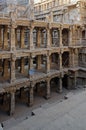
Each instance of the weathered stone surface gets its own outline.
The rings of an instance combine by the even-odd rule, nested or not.
[[[45,7],[45,11],[41,12],[42,3],[34,5],[34,1],[30,0],[28,7],[17,5],[14,3],[8,3],[9,6],[6,8],[10,11],[6,15],[6,10],[0,14],[0,36],[1,34],[0,41],[0,88],[2,95],[5,93],[11,96],[10,101],[7,99],[10,105],[9,110],[10,114],[13,114],[15,110],[15,103],[16,105],[15,95],[17,91],[21,92],[21,88],[24,88],[27,93],[25,94],[26,98],[24,100],[29,104],[27,105],[32,106],[34,102],[34,95],[37,94],[37,84],[41,84],[39,85],[43,98],[45,95],[47,99],[50,98],[52,90],[55,85],[57,91],[60,93],[63,91],[63,86],[67,89],[75,89],[79,85],[85,86],[86,84],[86,27],[86,22],[85,17],[86,7],[85,9],[86,2],[84,1],[72,3],[68,0],[66,4],[60,0],[59,3],[53,3],[53,7],[47,10],[47,7]],[[36,19],[35,21],[33,12],[37,5],[38,14],[35,14]],[[55,21],[54,16],[57,17],[58,21]],[[51,5],[48,0],[43,3],[48,2],[49,6]],[[49,17],[44,15],[49,13]],[[37,20],[41,18],[41,20]],[[40,17],[39,15],[40,12]],[[43,18],[48,18],[46,19]]]
[[[57,104],[56,104],[53,106],[47,109],[40,113],[38,113],[38,115],[32,117],[26,120],[14,127],[9,129],[10,130],[17,130],[15,129],[22,130],[28,130],[26,129],[37,130],[39,129],[46,130],[46,129],[53,130],[51,129],[56,130],[58,129],[65,130],[63,129],[68,130],[70,129],[70,130],[74,129],[75,130],[79,129],[79,130],[83,129],[84,130],[86,126],[86,113],[85,109],[86,105],[85,99],[86,101],[86,92],[82,92],[73,96],[69,97],[69,99]]]

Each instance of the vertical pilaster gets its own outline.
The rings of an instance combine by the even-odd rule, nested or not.
[[[50,58],[49,53],[46,57],[46,73],[49,73],[50,71]]]
[[[50,37],[51,37],[50,34],[50,30],[51,29],[47,28],[47,47],[50,47],[50,42],[51,44]]]
[[[28,70],[29,74],[28,72],[29,79],[31,77],[32,73],[31,72],[33,68],[33,59],[31,55],[30,58],[28,60],[29,64],[28,62],[28,68],[29,72]]]
[[[41,31],[42,30],[38,29],[37,34],[37,47],[39,48],[41,44]]]
[[[53,12],[51,10],[50,15],[50,22],[53,22]]]
[[[11,38],[10,43],[11,41],[10,46],[11,51],[13,51],[15,50],[15,27],[13,25],[11,28],[11,32],[10,32],[11,34]]]
[[[75,56],[74,61],[74,63],[77,68],[78,64],[78,58],[79,60],[78,55],[78,49],[76,47],[75,52],[74,58]]]
[[[46,93],[45,98],[48,99],[50,98],[50,79],[47,79],[46,84]]]
[[[60,27],[59,30],[59,42],[61,48],[63,46],[62,41],[62,27]]]
[[[75,26],[73,26],[73,30],[72,37],[72,45],[75,46],[76,44],[76,31]]]
[[[59,70],[62,71],[62,53],[59,53]]]
[[[12,55],[11,64],[10,68],[11,66],[10,75],[10,82],[14,82],[15,80],[15,63],[16,57],[13,53]]]
[[[8,36],[7,35],[8,31],[8,27],[6,25],[4,28],[4,43],[3,48],[6,50],[8,47]]]
[[[20,72],[23,73],[24,73],[24,57],[22,57],[21,60],[21,67]]]
[[[69,46],[72,46],[72,27],[70,27],[69,32]]]
[[[29,59],[29,68],[30,70],[33,69],[33,60],[32,55]]]
[[[52,28],[50,31],[50,45],[51,47],[53,43],[52,34]]]
[[[16,49],[18,45],[17,36],[17,28],[15,31],[15,43]]]
[[[15,92],[11,92],[10,95],[10,99],[9,110],[9,114],[12,115],[14,114],[15,108]]]
[[[21,29],[21,48],[24,48],[24,44],[25,32],[24,34],[25,30],[23,26]]]
[[[56,90],[60,93],[62,93],[62,77],[60,77],[58,83],[58,90]]]
[[[31,27],[30,30],[30,42],[29,49],[34,49],[33,40],[33,27]]]
[[[3,70],[3,77],[7,78],[8,76],[8,59],[4,59]]]
[[[44,42],[44,35],[42,30],[41,32],[41,42],[42,46]]]
[[[40,70],[41,68],[41,55],[38,55],[37,58],[37,69]]]
[[[79,31],[79,35],[80,41],[80,45],[82,45],[82,39],[83,41],[82,36],[82,28],[80,28]],[[86,35],[86,34],[85,33],[85,35]]]
[[[76,48],[77,49],[72,49],[70,52],[70,57],[69,61],[70,63],[70,67],[77,67],[78,65],[78,49]]]

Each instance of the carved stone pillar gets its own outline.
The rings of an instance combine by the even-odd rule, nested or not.
[[[8,31],[8,27],[6,25],[4,28],[4,43],[3,48],[6,50],[8,47],[8,34],[7,36]]]
[[[21,67],[20,72],[23,73],[24,73],[24,57],[22,57],[21,60]]]
[[[14,51],[15,49],[15,27],[12,26],[11,29],[11,38],[10,42],[11,41],[10,45],[11,49],[10,47],[11,51]]]
[[[41,32],[41,43],[43,46],[44,42],[44,35],[42,30]]]
[[[63,46],[62,41],[62,28],[63,27],[59,28],[59,41],[60,47]]]
[[[28,65],[28,73],[29,71],[28,75],[30,79],[31,78],[32,72],[31,71],[33,68],[33,60],[32,55],[28,60],[29,64]]]
[[[46,57],[46,73],[49,73],[50,71],[50,56],[48,54]]]
[[[37,58],[37,69],[40,70],[41,68],[41,55],[38,55]]]
[[[70,27],[69,32],[69,46],[72,46],[72,27]]]
[[[72,45],[75,46],[76,44],[76,30],[75,26],[73,26],[73,30],[72,37]]]
[[[30,42],[29,49],[34,49],[33,40],[33,27],[31,27],[30,30]]]
[[[47,47],[50,47],[50,42],[51,44],[50,37],[51,39],[50,30],[48,27],[47,32]]]
[[[70,67],[77,67],[78,65],[78,49],[76,48],[77,49],[72,49],[70,52],[70,57],[69,61],[70,63]]]
[[[62,71],[62,53],[59,53],[59,70]]]
[[[35,86],[31,85],[30,89],[29,87],[28,99],[28,105],[31,106],[33,105],[33,97],[34,93],[33,92],[33,87]]]
[[[52,46],[53,42],[52,36],[53,38],[52,33],[52,28],[50,31],[50,46]]]
[[[7,78],[9,73],[8,72],[8,59],[4,59],[3,70],[3,77]]]
[[[17,49],[18,46],[17,35],[17,28],[15,31],[15,43]]]
[[[62,78],[60,76],[58,83],[58,91],[57,89],[58,93],[62,93]]]
[[[24,48],[24,42],[25,34],[25,30],[23,26],[21,29],[21,48]]]
[[[15,110],[15,92],[11,92],[10,94],[10,98],[9,109],[9,115],[13,115]]]
[[[78,58],[79,60],[78,55],[78,49],[76,47],[75,52],[74,59],[75,57],[74,62],[75,66],[78,67]]]
[[[0,49],[2,49],[2,27],[0,25]]]
[[[79,31],[79,38],[80,44],[78,44],[82,46],[82,39],[83,41],[82,34],[82,28],[80,28]],[[85,35],[86,37],[86,34]]]
[[[50,11],[50,21],[48,22],[53,22],[53,11]]]
[[[29,68],[30,70],[33,69],[33,60],[32,55],[29,59]]]
[[[14,82],[15,80],[15,63],[16,57],[13,53],[12,55],[11,64],[10,77],[10,82]]]
[[[48,99],[50,98],[50,79],[47,79],[46,88],[46,93],[45,98]]]
[[[37,47],[39,48],[41,44],[41,31],[42,30],[38,29],[37,34]]]

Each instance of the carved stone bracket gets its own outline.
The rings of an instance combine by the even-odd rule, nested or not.
[[[16,56],[13,52],[11,56],[12,61],[15,61],[16,60]]]

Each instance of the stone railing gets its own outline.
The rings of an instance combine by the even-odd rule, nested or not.
[[[85,46],[86,46],[86,39],[82,39],[82,45]]]
[[[9,17],[9,13],[0,12],[0,17]]]

